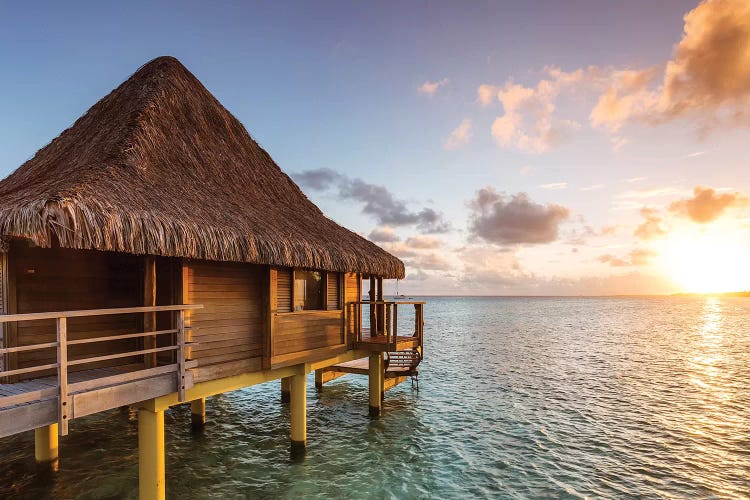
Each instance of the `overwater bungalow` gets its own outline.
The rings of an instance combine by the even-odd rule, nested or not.
[[[423,303],[383,301],[383,280],[404,278],[404,263],[374,244],[328,219],[250,136],[241,123],[176,59],[162,56],[145,65],[0,184],[0,437],[35,429],[37,461],[56,461],[58,435],[75,434],[75,419],[128,405],[138,409],[139,489],[142,498],[165,497],[164,410],[190,401],[195,425],[205,423],[205,397],[277,379],[290,403],[292,449],[306,447],[306,375],[315,370],[317,386],[348,372],[368,375],[370,413],[380,414],[385,389],[414,375],[423,347]]]

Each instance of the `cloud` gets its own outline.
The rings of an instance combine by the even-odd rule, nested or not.
[[[567,182],[555,182],[557,183],[552,183],[544,184],[540,185],[539,188],[547,190],[560,190],[565,189],[569,186]]]
[[[533,244],[548,243],[554,241],[558,238],[558,225],[569,217],[569,210],[565,207],[553,204],[545,205],[535,203],[529,199],[525,193],[517,193],[509,197],[498,193],[490,186],[479,190],[475,198],[468,203],[472,211],[469,221],[469,232],[472,237],[481,239],[490,243],[511,245],[516,244]]]
[[[634,236],[641,239],[646,240],[657,238],[666,234],[666,231],[663,224],[661,216],[659,214],[658,210],[647,207],[641,209],[640,213],[644,220],[634,231]]]
[[[322,192],[331,189],[337,189],[337,195],[340,200],[355,201],[363,204],[362,213],[374,217],[380,225],[385,225],[395,227],[414,225],[423,233],[443,233],[450,230],[450,225],[442,214],[431,208],[425,207],[418,211],[410,210],[407,206],[406,202],[398,199],[384,186],[368,183],[358,178],[351,178],[327,168],[322,168],[293,174],[293,178],[303,187]]]
[[[579,191],[591,191],[600,189],[604,187],[604,185],[602,184],[593,184],[595,185],[590,185],[581,187]]]
[[[684,34],[672,53],[672,58],[657,72],[652,68],[630,82],[614,81],[601,96],[590,117],[592,125],[615,130],[630,121],[658,124],[677,118],[690,117],[701,119],[704,129],[723,123],[731,125],[738,124],[750,125],[750,32],[750,3],[746,0],[705,0],[684,16]],[[660,79],[658,86],[649,85],[658,75]]]
[[[597,260],[602,263],[606,263],[613,267],[624,267],[643,266],[648,264],[651,258],[656,255],[653,251],[646,249],[635,249],[630,252],[626,258],[619,257],[609,254],[599,256]]]
[[[556,108],[556,100],[561,91],[586,78],[584,69],[569,73],[554,67],[548,67],[544,69],[545,78],[532,87],[517,84],[512,80],[507,80],[504,85],[498,86],[487,84],[479,85],[477,92],[479,102],[486,106],[492,103],[495,98],[503,105],[504,115],[496,117],[491,128],[491,134],[498,145],[507,148],[514,148],[522,151],[538,153],[545,152],[562,143],[581,126],[576,121],[559,119],[554,116]]]
[[[688,217],[694,222],[704,224],[712,221],[722,216],[727,209],[736,208],[741,208],[747,206],[749,201],[747,197],[741,193],[737,192],[729,192],[719,193],[715,190],[711,188],[702,186],[695,187],[691,198],[677,201],[670,204],[669,209],[671,212]]]
[[[430,253],[426,254],[420,254],[408,259],[405,265],[422,270],[448,271],[453,269],[454,266],[447,260],[441,256],[435,253]]]
[[[438,90],[442,87],[446,86],[449,82],[448,78],[444,78],[435,82],[425,81],[422,85],[417,88],[418,93],[423,94],[430,96],[434,96]]]
[[[400,237],[396,234],[393,228],[389,226],[383,226],[381,227],[377,227],[372,230],[368,236],[371,241],[378,243],[391,242],[395,242],[400,241]]]
[[[477,99],[482,105],[486,106],[492,103],[496,96],[499,89],[496,86],[488,84],[483,84],[478,87],[477,93],[478,95]]]
[[[472,136],[472,126],[471,121],[467,118],[462,121],[457,128],[453,130],[447,139],[443,143],[443,149],[448,150],[456,150],[468,144]]]
[[[423,249],[433,249],[438,248],[442,245],[441,241],[436,238],[430,236],[422,235],[407,238],[405,243],[412,248]]]

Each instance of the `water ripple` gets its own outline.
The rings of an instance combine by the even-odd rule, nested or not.
[[[288,447],[288,408],[280,404],[278,382],[211,398],[208,402],[208,426],[201,436],[189,432],[189,407],[183,405],[167,412],[167,492],[173,498],[455,498],[604,497],[691,498],[695,497],[742,498],[750,496],[750,301],[745,299],[685,298],[547,298],[429,299],[426,354],[418,393],[405,383],[387,394],[385,417],[375,421],[368,418],[366,379],[350,376],[330,383],[322,394],[315,394],[311,377],[308,398],[308,453],[303,461],[291,460]],[[72,435],[61,440],[61,469],[52,476],[39,473],[33,465],[33,432],[0,441],[0,496],[42,498],[137,498],[137,425],[135,413],[116,411],[71,422]],[[404,328],[413,318],[403,315]]]

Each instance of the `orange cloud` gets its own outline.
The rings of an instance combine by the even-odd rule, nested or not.
[[[724,193],[719,193],[712,188],[701,186],[694,187],[694,197],[674,202],[669,207],[670,211],[678,214],[688,216],[693,222],[704,224],[712,221],[722,216],[727,209],[734,208],[740,208],[748,205],[748,198],[740,192]]]
[[[654,124],[689,115],[701,114],[707,126],[723,122],[750,125],[750,113],[747,108],[750,103],[750,3],[746,0],[705,0],[684,16],[684,35],[674,50],[672,59],[665,64],[661,84],[655,88],[650,85],[656,74],[653,68],[620,75],[604,92],[589,116],[593,126],[604,126],[614,131],[629,121],[639,121]]]
[[[666,231],[664,227],[660,216],[658,210],[651,208],[645,207],[640,210],[641,215],[645,220],[634,230],[634,235],[639,238],[646,240],[653,239],[666,234]]]
[[[426,81],[420,86],[416,89],[419,93],[424,94],[431,96],[435,95],[438,90],[442,87],[446,86],[450,81],[446,78],[434,82]]]
[[[622,267],[643,266],[648,264],[650,260],[655,254],[653,251],[645,249],[635,249],[628,253],[627,259],[608,254],[599,256],[597,260],[602,263],[606,263],[613,267]]]
[[[456,150],[468,144],[472,136],[472,128],[471,121],[467,118],[462,121],[457,128],[452,131],[448,138],[444,142],[442,147],[446,150]]]

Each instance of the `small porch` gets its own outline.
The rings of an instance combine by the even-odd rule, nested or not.
[[[186,338],[185,311],[202,308],[199,304],[198,305],[161,306],[7,315],[0,315],[0,324],[19,322],[55,322],[57,335],[54,342],[38,343],[0,349],[0,355],[49,350],[56,351],[54,363],[37,364],[0,372],[0,380],[7,382],[0,384],[0,437],[46,426],[57,425],[59,435],[67,435],[69,420],[174,392],[182,395],[193,385],[191,368],[196,365],[188,359],[186,350],[191,344]],[[68,339],[68,326],[69,319],[119,315],[155,315],[159,313],[174,313],[176,328],[89,338]],[[112,345],[113,349],[104,349],[107,354],[69,357],[71,346]],[[122,340],[143,341],[125,351],[121,350]],[[157,354],[175,353],[169,357],[158,358]]]
[[[423,354],[424,302],[366,301],[361,302],[352,302],[348,304],[352,315],[353,340],[355,349],[373,352],[395,352],[416,349]],[[408,306],[413,306],[414,316],[413,325],[404,328],[403,322],[399,325],[399,307],[403,310]],[[369,319],[367,323],[363,325],[363,309]]]

